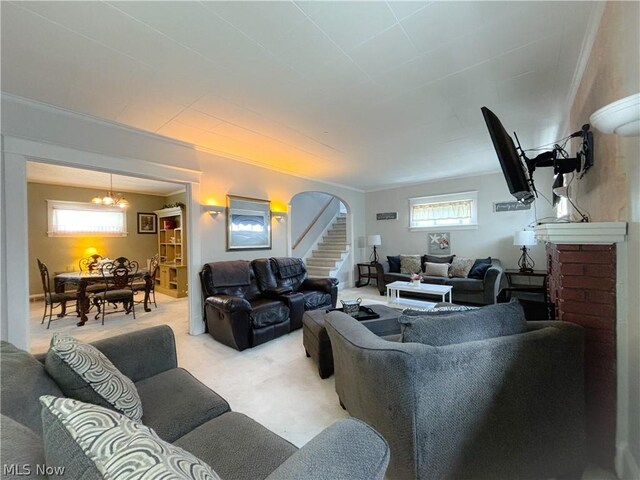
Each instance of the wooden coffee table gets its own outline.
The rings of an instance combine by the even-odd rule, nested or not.
[[[435,303],[424,300],[410,299],[400,297],[400,292],[404,292],[414,294],[423,294],[440,295],[443,302],[447,302],[446,295],[450,296],[448,302],[452,304],[452,286],[448,285],[438,285],[423,283],[416,285],[411,282],[401,281],[396,281],[386,285],[387,291],[387,303],[390,307],[402,309],[409,307],[426,308],[434,307]]]
[[[325,326],[324,320],[326,313],[325,309],[306,311],[303,317],[303,343],[307,357],[311,357],[318,366],[318,373],[322,379],[332,376],[334,369],[331,344]],[[383,305],[375,304],[367,306],[380,316],[379,318],[361,321],[361,323],[378,336],[385,337],[400,334],[400,325],[398,321],[401,314],[399,310]]]

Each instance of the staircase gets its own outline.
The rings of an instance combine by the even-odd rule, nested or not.
[[[348,253],[349,249],[346,236],[346,214],[340,214],[335,219],[333,223],[326,232],[311,254],[306,260],[307,269],[309,277],[326,277],[335,276],[341,265]]]

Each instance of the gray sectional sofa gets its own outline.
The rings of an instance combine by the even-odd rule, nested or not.
[[[423,283],[442,285],[451,285],[453,300],[456,303],[467,303],[481,305],[487,305],[496,303],[496,299],[501,289],[505,286],[504,281],[503,268],[499,259],[492,258],[492,267],[487,270],[483,279],[463,278],[453,278],[429,276],[423,275]],[[410,274],[389,272],[389,261],[383,260],[377,266],[377,285],[381,295],[386,295],[386,285],[395,281],[410,281]]]
[[[142,402],[143,410],[142,423],[154,429],[160,438],[190,452],[211,466],[222,479],[347,479],[383,479],[389,459],[389,450],[386,441],[368,425],[356,419],[342,419],[326,429],[300,449],[243,414],[232,412],[227,402],[183,369],[178,367],[174,335],[169,326],[159,326],[103,340],[93,343],[119,370],[134,382]],[[34,356],[3,341],[0,346],[1,378],[1,430],[2,464],[18,464],[17,470],[3,474],[3,478],[24,478],[24,465],[31,466],[31,478],[43,478],[35,475],[35,465],[44,465],[43,429],[41,419],[41,406],[38,400],[41,395],[64,396],[59,387],[47,373],[43,365],[44,355]]]
[[[335,387],[340,401],[350,414],[370,424],[386,438],[391,447],[391,459],[387,475],[391,479],[530,479],[565,478],[580,479],[586,462],[583,356],[584,333],[582,327],[568,322],[523,322],[522,333],[451,344],[404,343],[385,340],[348,315],[336,311],[326,315],[325,322],[332,346],[335,372]],[[488,321],[478,321],[479,330],[501,327]],[[440,330],[440,338],[456,336],[453,327],[449,332]],[[431,323],[438,329],[444,325],[442,316]]]

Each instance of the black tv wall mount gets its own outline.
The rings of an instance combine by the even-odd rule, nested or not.
[[[528,158],[521,146],[518,138],[514,131],[519,154],[527,166],[529,181],[535,193],[535,188],[533,180],[533,174],[536,168],[547,167],[553,167],[555,174],[564,174],[574,172],[580,172],[580,179],[593,164],[593,135],[588,124],[584,124],[581,130],[573,133],[567,139],[582,137],[582,142],[579,150],[573,158],[568,157],[564,148],[557,144],[551,150],[541,153],[532,159]]]

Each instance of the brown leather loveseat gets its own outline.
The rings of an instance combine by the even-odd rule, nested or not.
[[[318,308],[334,308],[337,300],[337,280],[332,278],[308,279],[305,266],[302,260],[289,258],[273,259],[262,258],[251,261],[241,260],[214,262],[205,264],[200,274],[204,305],[204,319],[207,330],[215,339],[224,344],[241,351],[267,342],[301,327],[303,311]]]

